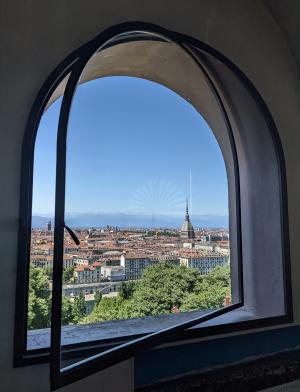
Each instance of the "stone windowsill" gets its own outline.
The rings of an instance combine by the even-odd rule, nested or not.
[[[108,321],[94,324],[87,324],[64,326],[62,329],[62,344],[65,345],[81,344],[96,341],[105,341],[138,335],[146,334],[164,329],[180,322],[187,321],[199,315],[206,313],[210,311],[196,311],[176,314],[170,314],[123,320]],[[251,320],[258,318],[248,311],[242,309],[238,309],[203,323],[191,328],[201,328],[211,326]],[[50,328],[32,330],[28,331],[28,335],[27,350],[44,349],[50,347]]]

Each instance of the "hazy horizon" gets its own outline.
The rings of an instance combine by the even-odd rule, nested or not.
[[[115,226],[129,228],[165,228],[180,229],[181,226],[184,220],[184,215],[178,215],[174,216],[154,214],[135,214],[117,213],[113,214],[105,213],[95,213],[91,214],[85,213],[66,214],[66,224],[73,227],[80,227],[84,228],[89,227],[98,227]],[[194,227],[221,228],[228,229],[228,216],[212,215],[195,215],[191,217],[191,221]],[[49,219],[53,222],[53,214],[46,215],[33,215],[32,226],[35,228],[43,228]]]

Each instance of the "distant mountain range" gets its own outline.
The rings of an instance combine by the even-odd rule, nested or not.
[[[93,227],[117,226],[120,228],[180,228],[184,220],[184,216],[152,215],[116,213],[98,213],[92,214],[86,213],[76,213],[67,215],[66,224],[72,227],[80,227],[84,228]],[[192,215],[191,220],[194,227],[221,228],[228,228],[228,216],[210,215]],[[32,228],[44,228],[50,219],[53,224],[53,217],[49,216],[40,216],[34,215],[32,218]]]

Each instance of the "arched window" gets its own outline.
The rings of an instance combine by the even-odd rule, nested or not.
[[[147,24],[129,23],[107,30],[71,55],[54,71],[41,90],[30,115],[24,139],[20,235],[16,312],[15,365],[23,364],[29,355],[38,358],[51,352],[51,371],[52,389],[72,382],[134,355],[138,351],[169,341],[261,325],[291,321],[291,306],[289,278],[289,252],[284,158],[275,125],[265,104],[249,80],[228,60],[211,48],[192,38]],[[104,293],[130,290],[129,286],[113,283],[141,278],[141,269],[156,264],[159,258],[154,254],[126,254],[126,238],[115,235],[121,252],[107,250],[103,257],[103,239],[101,230],[86,230],[87,240],[84,253],[78,246],[84,237],[84,229],[78,238],[74,229],[80,225],[73,224],[69,214],[81,203],[93,205],[94,199],[90,197],[93,187],[91,181],[85,181],[84,169],[93,170],[80,159],[80,148],[89,150],[95,163],[95,154],[99,153],[100,166],[95,168],[95,180],[101,165],[107,177],[116,161],[120,164],[120,171],[113,181],[118,183],[130,169],[134,152],[134,138],[123,142],[130,144],[130,157],[120,149],[120,143],[113,148],[114,139],[101,141],[108,146],[109,156],[103,149],[100,139],[88,131],[75,134],[83,126],[76,115],[81,92],[91,81],[100,79],[102,84],[112,78],[135,77],[155,82],[172,90],[189,102],[203,117],[213,132],[222,153],[227,174],[228,189],[231,284],[231,297],[221,308],[182,314],[172,318],[167,324],[160,323],[150,330],[120,335],[106,348],[93,328],[86,329],[80,342],[72,340],[75,331],[63,327],[63,315],[71,304],[62,299],[66,293],[75,300],[78,312],[85,306],[83,293],[79,294],[76,285],[72,286],[74,255],[76,251],[76,283],[89,283],[98,278],[100,290],[92,289],[98,296]],[[34,149],[36,133],[43,113],[47,108],[52,115],[53,129],[49,133],[49,143],[54,145],[57,137],[57,150],[52,149],[52,157],[43,157],[47,163],[56,160],[56,174],[52,171],[44,182],[46,192],[55,194],[55,214],[53,247],[47,247],[48,254],[36,254],[34,258],[37,265],[49,266],[53,258],[53,274],[49,271],[52,289],[51,350],[48,345],[33,348],[27,343],[28,308],[33,305],[28,301],[31,243],[40,240],[36,235],[32,238],[32,215],[34,174],[41,168],[34,169]],[[170,250],[163,264],[169,267],[177,263],[199,265],[196,255],[185,258]],[[215,252],[203,262],[198,271],[204,275],[210,272],[210,265],[226,265],[226,256]],[[187,237],[186,248],[195,246],[194,234],[187,210],[186,219],[181,231]],[[99,260],[88,259],[89,243],[102,254]],[[163,231],[148,234],[153,236],[178,234]],[[138,101],[134,102],[133,113],[139,114]],[[134,195],[133,204],[140,206],[139,195]],[[151,138],[145,138],[145,149],[151,146]],[[138,163],[143,161],[143,154],[137,151]],[[86,111],[84,119],[87,124],[91,112]],[[160,142],[155,140],[158,152],[162,154]],[[108,231],[117,232],[119,227],[107,227]],[[51,237],[52,227],[49,221],[47,234]],[[156,182],[151,187],[163,187],[164,183]],[[198,249],[204,246],[199,235]],[[174,303],[173,311],[178,314],[178,305]],[[152,213],[152,222],[149,228],[156,228]],[[113,136],[119,140],[124,136],[120,133]],[[170,185],[165,185],[165,192],[170,192]],[[119,114],[117,106],[111,116]],[[99,113],[104,105],[99,100]],[[41,334],[49,343],[49,335]],[[152,146],[154,159],[157,150]],[[86,192],[78,191],[79,184]],[[85,293],[91,293],[90,288],[85,288]],[[80,194],[81,200],[73,203]],[[40,334],[35,333],[35,342]],[[97,120],[101,126],[101,115]],[[90,339],[93,334],[99,338]],[[93,345],[86,346],[93,339]],[[144,154],[149,162],[149,154]],[[54,210],[54,200],[50,207]],[[104,95],[103,100],[110,99]]]

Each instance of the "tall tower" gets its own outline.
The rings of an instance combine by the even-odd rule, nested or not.
[[[195,235],[193,226],[190,220],[188,208],[188,200],[186,200],[186,209],[185,220],[181,228],[180,235],[182,238],[193,239],[195,238]]]
[[[48,232],[51,231],[51,221],[50,219],[47,223],[46,227]]]

